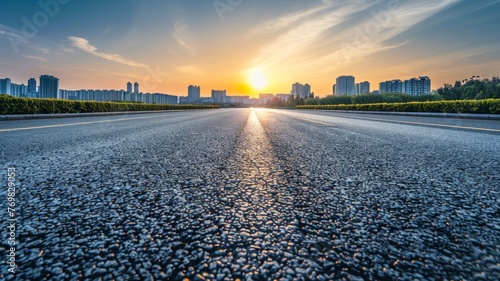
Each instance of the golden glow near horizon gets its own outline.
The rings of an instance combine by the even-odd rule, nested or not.
[[[261,90],[265,88],[267,85],[267,81],[266,77],[262,71],[258,69],[254,69],[250,71],[248,79],[249,79],[249,82],[253,89],[257,90]]]
[[[84,1],[72,1],[59,7],[59,15],[50,17],[50,24],[37,27],[41,34],[26,34],[25,23],[18,18],[28,9],[43,12],[35,2],[27,4],[22,1],[9,1],[14,16],[0,18],[0,49],[4,55],[0,60],[0,77],[9,77],[15,83],[26,83],[27,79],[45,74],[60,78],[59,88],[68,90],[89,89],[126,89],[126,82],[139,82],[141,91],[186,96],[188,85],[200,85],[202,96],[209,97],[212,89],[226,89],[228,95],[247,95],[255,99],[261,93],[289,93],[294,82],[309,83],[316,96],[331,95],[336,78],[343,75],[353,75],[358,81],[370,81],[372,90],[377,90],[380,82],[395,79],[407,79],[424,75],[432,78],[432,89],[476,75],[483,77],[497,76],[500,59],[499,38],[490,35],[500,27],[498,16],[500,2],[494,0],[488,5],[478,1],[443,0],[397,1],[375,0],[362,2],[345,0],[327,1],[244,1],[221,14],[214,9],[212,1],[156,1],[110,0],[89,4]],[[463,38],[474,38],[475,42],[469,42]],[[86,16],[95,12],[96,17]]]

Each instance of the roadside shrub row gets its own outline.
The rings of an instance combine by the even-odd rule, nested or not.
[[[451,113],[471,113],[494,114],[500,114],[500,99],[487,99],[485,100],[469,100],[447,101],[412,102],[404,103],[386,103],[364,104],[325,105],[311,105],[297,106],[298,109],[336,110],[368,111],[388,111],[411,112],[428,112]]]
[[[431,94],[419,96],[412,96],[407,94],[397,93],[383,93],[381,94],[367,94],[355,95],[333,96],[329,96],[324,98],[318,99],[306,99],[304,103],[306,105],[333,105],[356,104],[386,103],[398,103],[415,102],[436,101],[443,100],[443,97],[439,95],[435,95]]]
[[[208,109],[219,108],[219,105],[162,105],[138,103],[95,102],[89,101],[74,101],[51,99],[40,99],[18,98],[7,95],[0,95],[0,114],[42,114],[65,113],[81,113],[104,112],[135,111],[177,110],[196,109]]]

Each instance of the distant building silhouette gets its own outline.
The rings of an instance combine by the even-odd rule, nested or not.
[[[136,81],[134,84],[134,94],[139,94],[140,90],[139,92],[139,85]]]
[[[11,79],[9,78],[3,78],[5,79],[0,79],[0,94],[11,94]]]
[[[133,83],[129,82],[127,84],[127,91],[128,93],[132,93],[132,84]]]
[[[311,93],[311,87],[308,83],[304,84],[304,85],[297,82],[297,83],[292,84],[292,89],[290,93],[291,95],[298,96],[302,98],[308,98]]]
[[[124,90],[87,90],[83,89],[81,90],[60,90],[60,98],[70,100],[96,101],[103,102],[129,101],[133,101],[154,104],[178,104],[178,96],[170,95],[159,93],[144,93],[136,94],[128,92]]]
[[[39,94],[40,98],[51,98],[55,99],[58,98],[59,86],[59,79],[53,76],[46,75],[42,75],[41,77],[40,75],[40,81]]]
[[[403,92],[410,95],[415,95],[415,96],[432,93],[431,92],[431,79],[427,76],[421,76],[417,78],[412,78],[408,80],[405,80],[403,84]]]
[[[200,100],[201,96],[201,91],[200,86],[192,85],[191,84],[188,88],[188,102],[197,102]]]
[[[341,76],[336,79],[335,90],[335,95],[339,96],[342,95],[353,95],[356,93],[355,84],[355,78],[352,76]]]
[[[284,102],[288,101],[289,97],[290,99],[290,94],[276,94],[276,97],[282,100],[282,101],[286,101]]]
[[[356,94],[369,94],[370,92],[370,83],[368,81],[364,81],[356,84]]]
[[[250,104],[250,97],[248,96],[229,96],[226,98],[229,98],[231,103],[240,104]]]
[[[259,94],[259,104],[261,105],[265,105],[275,97],[274,94],[266,93],[262,94]]]
[[[211,95],[211,97],[214,103],[225,103],[226,101],[226,90],[212,90]]]
[[[21,84],[11,83],[11,88],[10,93],[12,96],[19,97],[27,97],[27,87],[25,84]]]
[[[27,87],[27,97],[32,98],[36,98],[37,96],[37,83],[35,78],[31,78],[28,80]]]
[[[379,89],[380,93],[403,93],[403,82],[399,79],[393,79],[395,80],[384,81],[386,82],[381,82],[379,85]]]

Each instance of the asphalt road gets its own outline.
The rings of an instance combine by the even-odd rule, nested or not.
[[[280,280],[498,280],[500,276],[500,130],[499,121],[488,121],[346,114],[323,112],[256,109],[226,109],[125,116],[13,121],[0,122],[0,151],[2,183],[0,217],[2,221],[0,280],[177,280]],[[16,168],[15,214],[11,218],[7,212],[7,170]],[[8,255],[10,251],[8,226],[12,218],[16,219],[15,274],[9,272]]]

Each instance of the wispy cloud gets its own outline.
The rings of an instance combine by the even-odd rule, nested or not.
[[[178,43],[178,45],[190,52],[190,53],[194,55],[195,53],[192,41],[194,40],[188,36],[187,31],[187,25],[181,24],[180,22],[176,22],[174,25],[174,29],[172,33],[172,36],[174,40]]]
[[[99,52],[97,48],[89,43],[90,42],[86,39],[78,37],[68,37],[74,47],[78,48],[88,53],[106,60],[111,61],[122,64],[135,67],[148,68],[148,66],[144,64],[127,59],[120,55],[116,54]]]
[[[483,9],[498,3],[500,2],[500,0],[495,0],[491,2],[481,6],[473,10],[472,12]]]
[[[345,0],[336,2],[324,1],[318,6],[299,13],[294,13],[265,23],[259,27],[260,34],[272,32],[281,32],[271,44],[261,48],[259,55],[252,60],[249,67],[260,67],[272,69],[276,72],[305,71],[346,63],[353,59],[358,59],[374,53],[389,49],[406,43],[388,44],[389,40],[416,26],[427,18],[460,1],[454,0],[391,1],[399,5],[388,6],[388,1],[377,0],[368,2],[364,1],[349,1]],[[253,30],[249,33],[254,36],[259,36],[259,31]]]
[[[4,37],[14,40],[28,41],[21,35],[21,32],[17,30],[4,25],[0,24],[0,37]]]
[[[0,24],[0,39],[6,39],[11,43],[12,49],[16,54],[28,51],[29,49],[29,53],[36,53],[44,56],[49,55],[58,56],[63,55],[74,52],[73,49],[68,48],[66,43],[58,40],[51,39],[38,35],[33,38],[28,39],[23,35],[23,31]]]
[[[43,61],[47,61],[46,59],[40,56],[34,56],[28,55],[24,55],[25,58],[34,59],[34,60]]]
[[[322,5],[321,7],[316,7],[306,11],[302,12],[298,12],[283,16],[273,20],[262,23],[258,27],[254,29],[249,32],[249,36],[254,36],[263,34],[267,34],[276,32],[281,31],[284,29],[292,27],[294,24],[309,17],[313,16],[324,9]],[[330,5],[329,3],[325,3],[325,5]]]
[[[49,49],[44,47],[35,47],[33,48],[40,52],[44,54],[49,54],[51,53]]]
[[[183,66],[176,68],[177,71],[183,74],[193,76],[201,76],[205,74],[205,72],[195,65],[186,65],[188,66]]]

